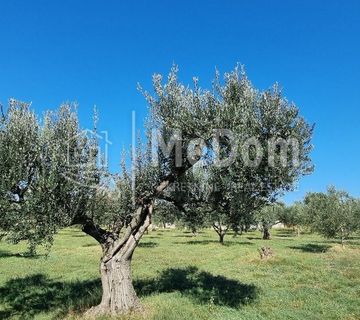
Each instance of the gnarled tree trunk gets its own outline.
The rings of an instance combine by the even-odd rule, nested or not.
[[[96,316],[106,314],[117,315],[141,308],[140,302],[137,296],[132,283],[131,266],[131,259],[120,256],[116,256],[104,263],[104,258],[101,259],[100,268],[102,287],[102,299],[99,305],[90,309],[86,314],[89,316]]]
[[[107,314],[112,315],[117,315],[141,308],[140,302],[133,287],[131,271],[131,262],[134,251],[138,245],[140,239],[147,229],[151,222],[152,205],[148,205],[139,207],[133,219],[125,231],[122,237],[118,238],[112,234],[103,230],[96,225],[84,226],[82,230],[96,239],[100,243],[103,250],[103,255],[100,262],[100,270],[102,286],[102,298],[100,304],[92,308],[84,314],[88,317],[94,317]]]
[[[133,286],[131,272],[131,262],[133,254],[142,236],[147,230],[151,223],[151,218],[153,210],[153,200],[166,189],[175,179],[173,174],[162,181],[155,189],[154,193],[139,200],[138,207],[131,221],[127,226],[121,237],[118,236],[123,225],[122,223],[114,223],[119,226],[115,228],[116,232],[111,232],[104,230],[93,222],[89,217],[85,216],[75,217],[73,224],[82,224],[82,230],[100,243],[103,251],[103,255],[100,262],[100,269],[103,293],[101,303],[97,306],[92,308],[85,313],[85,316],[91,317],[108,314],[115,315],[123,314],[135,309],[142,308]],[[178,170],[177,174],[180,175],[187,171],[185,167]]]

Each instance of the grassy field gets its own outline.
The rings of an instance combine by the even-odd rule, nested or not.
[[[303,235],[296,237],[291,230],[278,230],[273,232],[273,240],[263,241],[259,232],[251,232],[235,238],[230,235],[225,238],[226,243],[223,247],[217,243],[216,234],[210,230],[203,231],[197,237],[180,230],[165,230],[159,229],[144,236],[140,246],[135,253],[133,261],[133,273],[136,289],[143,303],[144,309],[143,314],[131,315],[130,319],[237,319],[360,319],[360,238],[352,238],[344,249],[335,242],[325,240],[315,235]],[[98,275],[99,247],[92,239],[76,229],[65,229],[57,236],[53,247],[48,256],[41,254],[33,258],[22,256],[25,248],[22,244],[17,246],[0,243],[0,319],[26,319],[81,318],[80,312],[99,301],[101,292]],[[262,245],[270,245],[274,251],[274,257],[261,261],[258,250]]]

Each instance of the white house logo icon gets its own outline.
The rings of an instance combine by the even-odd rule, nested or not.
[[[109,147],[112,143],[108,140],[108,131],[102,131],[99,133],[93,130],[85,129],[78,134],[68,139],[67,144],[66,164],[67,168],[63,174],[66,178],[80,185],[99,188],[99,179],[107,173],[108,163],[108,155]]]

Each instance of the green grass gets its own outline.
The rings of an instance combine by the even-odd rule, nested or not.
[[[181,230],[165,230],[159,229],[144,236],[140,246],[135,253],[133,261],[133,275],[136,289],[145,308],[142,314],[135,314],[122,318],[139,319],[237,319],[360,319],[360,238],[354,238],[343,248],[335,242],[323,239],[315,235],[303,235],[296,237],[291,230],[273,230],[273,240],[263,241],[259,232],[251,232],[235,238],[230,235],[226,237],[224,246],[218,245],[216,234],[208,229],[195,237]],[[98,273],[100,249],[92,239],[76,229],[65,229],[57,236],[53,247],[48,256],[40,254],[33,258],[19,255],[25,251],[25,244],[14,246],[0,242],[0,319],[26,319],[81,318],[81,311],[99,302],[101,291]],[[261,261],[258,250],[263,245],[271,246],[274,251],[274,257]]]

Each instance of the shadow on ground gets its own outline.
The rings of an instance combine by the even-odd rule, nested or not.
[[[138,247],[143,248],[153,248],[159,246],[159,243],[150,241],[148,242],[140,242],[138,245]]]
[[[295,246],[290,246],[289,248],[297,250],[300,250],[304,252],[317,253],[323,253],[328,251],[331,247],[330,245],[318,244],[301,244],[303,245]]]
[[[62,282],[51,279],[41,273],[23,278],[12,279],[7,282],[4,286],[0,288],[0,303],[5,306],[5,310],[0,311],[0,319],[9,319],[16,317],[23,319],[31,319],[40,313],[53,312],[57,313],[54,317],[61,318],[71,310],[76,311],[86,310],[89,306],[94,305],[99,301],[101,286],[100,280],[69,282]]]
[[[260,237],[247,237],[248,240],[262,240],[262,238]]]
[[[215,276],[207,272],[200,271],[195,267],[191,266],[186,268],[171,268],[164,271],[155,279],[145,280],[140,280],[135,282],[135,287],[140,296],[166,292],[180,292],[191,297],[197,303],[206,304],[211,302],[217,305],[222,305],[236,308],[249,303],[256,299],[257,293],[257,288],[251,284],[243,284],[238,281],[227,278],[223,276]]]
[[[188,234],[193,235],[193,232],[189,231],[183,231],[183,234]],[[206,232],[199,230],[195,232],[197,233],[195,234],[203,234]]]
[[[318,240],[313,242],[323,243],[327,243],[333,245],[341,245],[341,241],[338,239],[321,239],[323,240]],[[349,237],[349,238],[345,240],[344,244],[347,245],[360,246],[360,241],[357,241],[358,237]]]
[[[4,310],[0,311],[0,319],[10,319],[14,317],[22,319],[32,319],[42,313],[52,312],[55,318],[64,318],[69,312],[76,313],[84,311],[100,302],[101,296],[101,284],[100,279],[74,282],[65,282],[49,278],[43,274],[35,274],[24,278],[10,279],[0,290],[0,304],[4,305]],[[191,297],[196,303],[211,303],[228,306],[234,308],[251,302],[257,297],[257,288],[251,284],[246,284],[221,276],[214,276],[207,272],[199,271],[195,266],[182,269],[168,269],[159,274],[159,276],[153,279],[135,280],[134,285],[139,296],[144,296],[166,292],[180,292]]]
[[[274,236],[284,238],[291,237],[295,237],[296,235],[295,231],[291,230],[284,229],[282,230],[283,229],[279,230],[280,229],[276,230],[273,234]]]
[[[179,235],[175,235],[172,237],[179,238],[195,238],[198,236],[195,234],[181,234]]]
[[[32,254],[28,252],[20,253],[13,253],[9,251],[1,250],[0,251],[0,259],[3,258],[8,258],[13,257],[27,259],[38,259],[42,257],[45,257],[45,255],[41,254]]]
[[[100,245],[97,243],[90,243],[88,244],[84,244],[83,247],[96,247]]]
[[[215,243],[220,245],[220,242],[216,240],[190,240],[192,241],[174,242],[176,244],[181,244],[198,245],[206,245],[210,244]],[[228,240],[228,242],[225,238],[223,246],[244,245],[254,245],[254,243],[242,241],[234,241]]]
[[[1,250],[0,251],[0,258],[16,257],[20,257],[20,255],[19,254],[15,254],[9,251]]]

